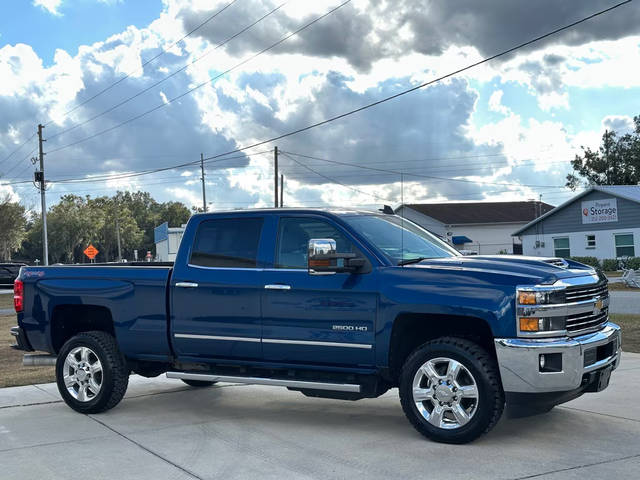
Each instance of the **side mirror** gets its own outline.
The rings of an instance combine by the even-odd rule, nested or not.
[[[365,258],[359,258],[353,253],[336,253],[336,241],[332,239],[310,239],[308,246],[308,273],[314,275],[321,275],[350,272],[351,273],[356,271],[363,267],[366,263]]]

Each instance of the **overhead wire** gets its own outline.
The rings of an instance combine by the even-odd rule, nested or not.
[[[206,85],[207,85],[263,54],[269,51],[330,15],[352,1],[346,0],[326,13],[316,18],[293,32],[288,34],[276,42],[254,54],[248,57],[239,63],[217,75],[191,88],[183,93],[165,101],[158,105],[137,115],[115,125],[84,138],[56,148],[49,150],[49,153],[57,152],[84,142],[114,130],[130,123],[164,107]]]
[[[301,154],[280,150],[283,153],[304,158],[308,158],[316,160],[320,160],[328,163],[375,171],[399,175],[404,175],[441,181],[447,181],[480,184],[503,186],[525,187],[536,188],[567,188],[563,186],[549,185],[531,185],[511,183],[506,183],[488,182],[455,178],[449,178],[422,174],[414,173],[410,173],[403,171],[370,167],[364,165],[349,163]]]
[[[61,119],[65,117],[82,106],[90,102],[101,95],[122,82],[134,74],[144,69],[144,67],[169,51],[182,41],[207,24],[239,0],[233,0],[190,31],[178,40],[173,43],[168,47],[161,50],[161,52],[145,62],[140,66],[125,75],[89,98],[83,101],[61,115]],[[47,126],[55,120],[51,120],[44,125]]]
[[[247,31],[271,15],[275,13],[284,6],[288,2],[284,2],[279,5],[255,21],[238,32],[196,58],[173,72],[134,94],[116,104],[84,121],[60,131],[50,136],[49,140],[74,130],[91,122],[115,110],[154,88],[169,79],[184,71],[188,68],[212,53],[216,50]]]
[[[26,141],[21,144],[15,149],[7,156],[1,160],[0,161],[0,165],[7,161],[8,160],[16,153],[20,150],[30,141],[36,136],[36,133],[33,133]]]

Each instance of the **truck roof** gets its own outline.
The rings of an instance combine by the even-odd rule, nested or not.
[[[360,209],[336,207],[320,208],[277,208],[271,207],[269,208],[260,208],[224,210],[204,213],[199,213],[193,216],[210,216],[223,214],[226,215],[231,214],[238,215],[258,213],[269,214],[298,213],[305,213],[326,214],[342,216],[343,215],[378,215],[383,214],[379,211]]]

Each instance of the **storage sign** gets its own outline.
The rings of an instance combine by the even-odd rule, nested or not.
[[[618,222],[617,199],[612,198],[603,200],[585,201],[582,202],[582,223],[585,224],[599,223],[614,222]]]

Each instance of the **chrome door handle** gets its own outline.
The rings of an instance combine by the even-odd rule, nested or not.
[[[188,282],[178,282],[174,285],[177,287],[188,288],[196,288],[198,287],[198,283]]]
[[[291,286],[290,285],[278,284],[268,284],[263,288],[267,289],[276,290],[290,290],[291,288]]]

